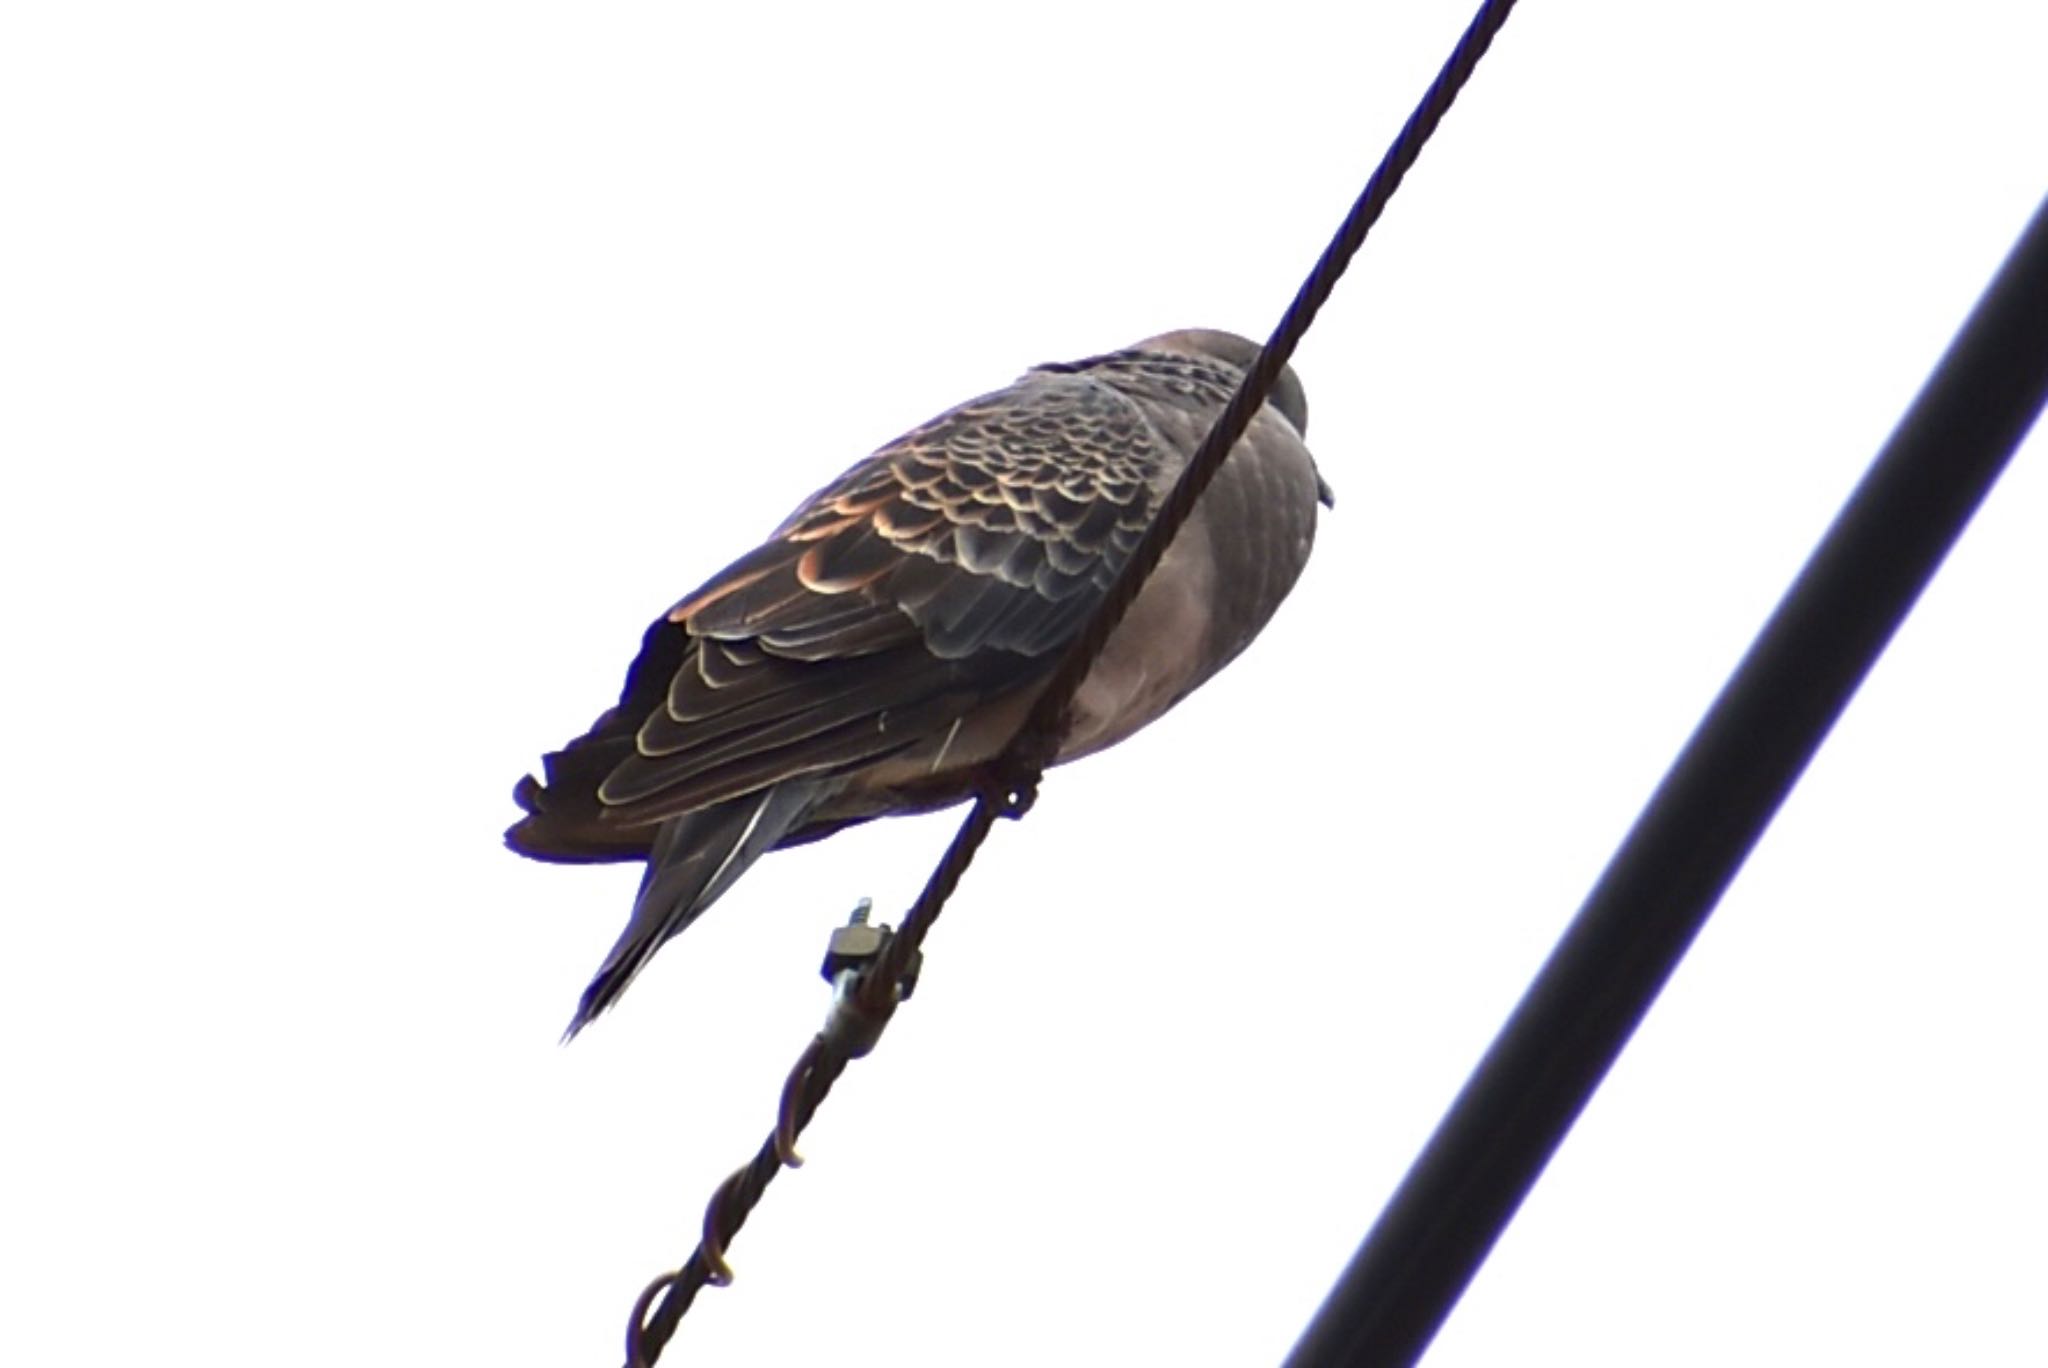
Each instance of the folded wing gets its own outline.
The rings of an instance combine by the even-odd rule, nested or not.
[[[545,785],[527,780],[517,794],[529,815],[507,834],[514,847],[545,859],[588,860],[643,858],[659,821],[792,779],[846,774],[940,735],[995,698],[1040,685],[1137,543],[1154,508],[1154,476],[1168,454],[1139,407],[1118,389],[1086,373],[1034,372],[1008,389],[963,405],[882,449],[812,497],[762,545],[675,606],[647,635],[619,703],[585,735],[546,759]]]

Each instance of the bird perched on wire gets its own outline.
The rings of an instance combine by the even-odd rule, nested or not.
[[[646,861],[630,921],[581,999],[568,1036],[612,1005],[662,944],[688,926],[763,854],[884,815],[931,811],[972,797],[982,768],[1003,750],[1253,361],[1257,345],[1227,332],[1185,329],[1087,360],[1036,367],[1008,387],[958,406],[883,447],[805,501],[766,541],[678,603],[648,630],[617,703],[514,790],[525,816],[506,832],[511,849],[535,859],[562,862]],[[1318,504],[1332,501],[1304,443],[1306,397],[1290,366],[1101,653],[1076,696],[1056,764],[1109,747],[1159,717],[1244,650],[1292,587],[1310,555]]]

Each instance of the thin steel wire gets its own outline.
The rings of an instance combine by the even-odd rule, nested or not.
[[[987,769],[980,793],[924,888],[853,996],[877,1032],[895,1010],[904,974],[997,819],[1022,816],[1035,799],[1039,781],[1058,750],[1075,694],[1101,651],[1254,416],[1361,245],[1514,8],[1514,0],[1490,0],[1483,4],[1378,165],[1204,441],[1175,484],[1091,619],[1067,652],[1011,744]],[[731,1279],[722,1255],[780,1167],[795,1159],[794,1143],[849,1061],[823,1034],[808,1046],[787,1083],[776,1127],[750,1162],[723,1182],[707,1208],[703,1241],[684,1265],[653,1280],[636,1301],[627,1337],[627,1368],[652,1368],[702,1285]]]

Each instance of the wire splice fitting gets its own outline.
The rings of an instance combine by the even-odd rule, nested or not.
[[[913,951],[896,980],[893,993],[883,998],[863,990],[869,975],[885,962],[896,932],[886,924],[869,924],[872,900],[863,898],[850,917],[847,925],[834,931],[820,973],[834,988],[833,1002],[820,1035],[826,1046],[850,1059],[863,1057],[875,1047],[895,1007],[912,996],[922,963],[922,951]]]

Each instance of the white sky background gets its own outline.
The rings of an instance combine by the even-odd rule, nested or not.
[[[1189,324],[1264,334],[1469,14],[1460,3],[782,9],[414,4],[11,7],[0,24],[0,306],[8,743],[0,1361],[613,1364],[632,1296],[690,1250],[707,1195],[768,1128],[785,1069],[823,1015],[823,941],[861,893],[900,911],[952,830],[950,817],[884,824],[767,860],[569,1050],[555,1038],[629,907],[635,871],[541,868],[500,849],[514,779],[611,701],[645,622],[763,535],[802,495],[901,429],[1022,371]],[[1657,6],[1529,2],[1508,29],[1301,352],[1313,446],[1339,496],[1301,588],[1248,656],[1153,732],[1048,782],[1031,818],[997,830],[929,945],[926,979],[876,1055],[850,1072],[733,1251],[738,1284],[700,1299],[668,1360],[692,1364],[1275,1363],[1293,1340],[1721,682],[2048,186],[2047,17],[2017,3]],[[2042,1079],[2048,454],[2037,437],[1976,521],[1434,1348],[1431,1364],[2036,1363],[2046,1357]]]

